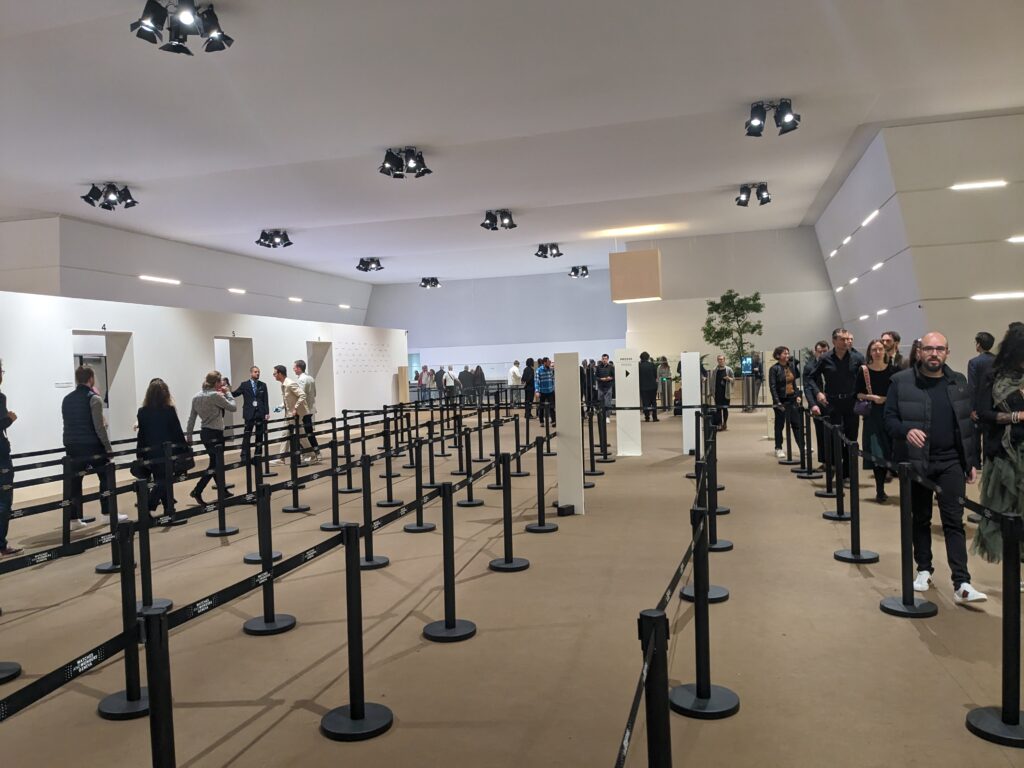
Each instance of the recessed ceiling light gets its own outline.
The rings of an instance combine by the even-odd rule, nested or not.
[[[831,251],[829,255],[829,258],[833,258],[838,252],[838,249],[835,249]]]
[[[870,316],[866,314],[859,316],[859,320],[862,321],[867,320],[869,317]]]
[[[842,242],[842,245],[847,245],[852,239],[852,235],[847,235]]]
[[[1016,291],[1014,292],[991,293],[985,294],[976,294],[971,296],[970,299],[979,301],[990,300],[1017,299],[1024,299],[1024,291]]]
[[[342,309],[349,309],[351,308],[350,305],[344,304],[339,304],[338,307]]]
[[[888,309],[881,309],[876,312],[876,316],[880,316],[886,314],[888,311]]]
[[[877,209],[867,216],[867,218],[862,222],[861,226],[864,227],[868,226],[879,214],[881,212]]]
[[[1024,235],[1015,235],[1007,239],[1007,242],[1015,244],[1020,244],[1024,243]]]
[[[145,281],[173,285],[180,285],[181,281],[176,279],[145,275],[140,275],[138,279]]]
[[[884,262],[879,262],[875,264],[871,267],[871,271],[876,271],[884,266]]]
[[[969,182],[958,183],[949,187],[950,190],[959,191],[965,191],[995,188],[999,188],[1007,186],[1008,182],[1002,179],[988,180]]]
[[[836,290],[834,291],[838,293],[841,292],[844,290],[844,286],[840,286],[835,289]]]
[[[687,229],[689,225],[685,223],[659,223],[605,229],[587,233],[587,237],[594,238],[614,238],[647,235]]]
[[[613,300],[613,303],[623,304],[636,303],[649,302],[656,301],[660,301],[662,297],[645,297],[643,298],[626,299],[618,300]]]
[[[246,294],[246,290],[239,288],[227,288],[228,292],[235,294],[242,295]]]
[[[302,303],[303,299],[299,297],[287,297],[290,302],[298,303]]]
[[[857,277],[853,277],[848,281],[850,285],[857,283],[859,278]]]

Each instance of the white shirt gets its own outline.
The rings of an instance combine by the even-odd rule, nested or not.
[[[444,374],[444,385],[447,387],[453,387],[457,385],[457,379],[453,371],[447,369]]]
[[[521,373],[519,367],[514,365],[509,369],[508,376],[508,386],[521,386]]]
[[[316,415],[316,410],[315,404],[316,398],[316,388],[315,379],[304,371],[297,379],[298,385],[302,388],[305,395],[307,413],[310,415]]]

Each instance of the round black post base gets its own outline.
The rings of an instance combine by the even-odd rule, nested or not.
[[[500,572],[516,572],[526,570],[530,565],[529,560],[522,558],[515,557],[508,561],[503,558],[499,558],[491,561],[488,566],[490,570]]]
[[[727,515],[731,513],[731,508],[722,506],[718,506],[715,511],[715,514],[719,516]]]
[[[812,480],[816,479],[820,479],[824,476],[819,472],[813,471],[804,471],[795,472],[795,476],[799,479]]]
[[[456,502],[457,506],[462,507],[475,507],[482,506],[484,502],[480,499],[464,499]]]
[[[405,525],[403,528],[404,531],[410,533],[424,533],[436,530],[436,525],[432,523],[424,523],[420,525],[414,522]]]
[[[236,527],[232,526],[228,526],[222,529],[216,528],[206,530],[205,535],[208,537],[225,537],[237,534],[240,530]]]
[[[530,472],[522,471],[511,471],[508,476],[518,478],[530,476]]]
[[[801,464],[801,461],[798,459],[781,459],[776,461],[778,464],[784,466],[796,466]]]
[[[401,468],[406,469],[415,469],[416,465],[413,463],[406,463],[401,465]]]
[[[105,562],[95,566],[95,572],[101,574],[108,574],[120,572],[120,565],[109,562]]]
[[[126,691],[122,691],[109,695],[100,701],[96,711],[102,719],[119,721],[135,719],[146,717],[149,713],[149,704],[147,688],[141,688],[141,697],[136,701],[128,701]]]
[[[389,473],[381,473],[377,476],[382,479],[394,478],[401,477],[401,473],[394,472]]]
[[[591,481],[584,481],[583,484],[583,488],[586,489],[591,489],[595,487],[595,483]]]
[[[530,533],[546,533],[558,531],[558,525],[554,523],[546,523],[542,525],[538,523],[530,523],[525,526],[525,530]]]
[[[914,605],[905,605],[900,597],[891,596],[883,599],[879,606],[882,612],[898,617],[909,618],[928,618],[936,615],[938,611],[937,606],[929,601],[914,597]]]
[[[300,513],[310,511],[310,507],[307,505],[303,505],[302,504],[295,506],[289,505],[281,508],[281,512],[286,513]]]
[[[258,636],[280,634],[288,631],[292,629],[296,626],[296,621],[295,617],[287,614],[275,614],[273,621],[267,622],[263,616],[255,617],[246,621],[243,626],[243,630],[246,634]]]
[[[798,475],[806,472],[806,469],[802,466],[795,466],[790,469],[791,472]],[[798,460],[794,463],[797,465],[802,465],[802,460]]]
[[[822,489],[816,490],[814,495],[819,498],[835,498],[836,496],[835,491],[829,491]]]
[[[708,599],[709,603],[719,603],[727,601],[730,595],[727,588],[716,585],[709,585]],[[680,592],[680,598],[689,602],[694,602],[694,588],[692,583],[684,586]]]
[[[152,603],[150,607],[158,609],[171,610],[174,604],[172,600],[164,598],[153,598]],[[138,601],[136,604],[136,608],[137,612],[141,612],[144,607],[142,602]]]
[[[441,487],[442,483],[423,483],[422,487],[425,489],[436,489]]]
[[[728,688],[711,684],[710,697],[706,699],[697,698],[697,684],[684,684],[670,689],[669,696],[669,706],[674,712],[691,718],[711,720],[727,718],[737,713],[740,707],[739,696]]]
[[[617,459],[610,457],[608,458],[598,458],[594,461],[597,463],[607,464],[614,463]]]
[[[465,470],[453,470],[449,473],[454,476],[464,476],[468,474]],[[434,487],[440,487],[440,484],[435,484]],[[426,484],[424,484],[424,487],[430,487]]]
[[[859,554],[854,554],[851,549],[844,549],[834,552],[834,558],[838,561],[857,564],[870,564],[879,562],[880,557],[876,552],[862,549]]]
[[[388,557],[379,555],[375,555],[372,559],[360,558],[359,562],[361,570],[376,570],[386,567],[391,563]]]
[[[485,487],[489,490],[503,490],[503,485],[496,483],[490,483]]]
[[[339,488],[338,493],[340,495],[344,495],[357,494],[362,492],[362,488],[352,487],[354,488]]]
[[[429,641],[447,643],[463,641],[471,638],[476,634],[477,628],[473,622],[456,618],[455,625],[452,629],[447,628],[444,620],[436,621],[426,625],[423,630],[423,637]]]
[[[392,500],[383,500],[376,502],[376,506],[380,508],[392,508],[402,506],[405,502],[401,500]]]
[[[337,524],[337,525],[332,522],[327,522],[320,525],[320,530],[326,532],[335,532],[339,531],[343,529],[343,524],[341,523]]]
[[[834,511],[827,511],[822,514],[822,518],[826,520],[841,522],[849,522],[850,518],[849,514],[839,514]]]
[[[606,473],[602,470],[584,470],[584,476],[590,477],[597,476],[602,476]]]
[[[685,478],[690,479],[697,479],[696,477],[696,473],[694,472],[690,472],[686,473]]]
[[[733,542],[725,539],[719,539],[714,543],[709,545],[709,551],[714,552],[725,552],[733,550],[734,547]]]
[[[390,729],[394,720],[392,711],[384,705],[366,702],[364,706],[364,717],[357,720],[352,718],[350,706],[346,705],[329,711],[321,720],[320,731],[325,737],[337,741],[359,741],[371,739],[384,733]]]
[[[21,675],[22,669],[20,665],[14,662],[0,662],[0,684],[12,681]]]
[[[966,717],[966,726],[969,731],[980,738],[1004,746],[1019,748],[1024,748],[1024,712],[1020,713],[1018,725],[1007,724],[1002,721],[1002,708],[997,706],[975,708],[969,711]]]
[[[243,563],[251,565],[262,565],[262,558],[258,552],[252,552],[246,554],[243,558]],[[272,550],[272,561],[276,562],[281,560],[283,556],[282,552],[277,550]]]
[[[557,452],[553,451],[544,451],[542,456],[549,457],[554,457],[558,455]]]

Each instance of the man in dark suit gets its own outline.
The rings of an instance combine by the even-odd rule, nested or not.
[[[244,430],[241,457],[243,461],[247,461],[250,454],[250,440],[254,430],[256,434],[256,444],[255,455],[262,455],[263,442],[270,411],[268,397],[268,390],[266,384],[260,380],[260,369],[254,365],[250,371],[250,379],[232,393],[233,397],[243,397],[243,408]]]

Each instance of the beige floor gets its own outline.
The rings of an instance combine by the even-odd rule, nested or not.
[[[278,610],[296,614],[300,625],[288,634],[263,639],[245,636],[240,624],[261,610],[257,594],[214,611],[171,634],[177,758],[179,766],[390,766],[596,766],[612,764],[641,662],[635,615],[656,603],[689,539],[687,518],[694,485],[681,477],[692,461],[678,455],[679,420],[645,426],[645,457],[616,461],[587,496],[587,516],[560,519],[559,533],[537,537],[520,531],[535,514],[535,478],[515,479],[516,554],[531,559],[531,569],[519,574],[490,573],[486,562],[501,553],[499,493],[481,490],[486,507],[457,510],[458,615],[478,623],[479,635],[463,644],[435,645],[421,639],[422,624],[441,617],[440,534],[410,535],[393,525],[377,534],[376,550],[392,558],[391,568],[364,574],[367,696],[394,708],[393,731],[371,742],[341,745],[318,735],[319,718],[347,698],[342,552],[327,555],[278,582]],[[713,679],[741,694],[742,711],[727,722],[697,722],[672,715],[674,764],[718,766],[1024,766],[1024,755],[977,740],[962,725],[967,708],[999,702],[999,568],[971,561],[975,584],[993,597],[981,610],[953,606],[939,533],[936,543],[939,616],[919,623],[885,616],[877,608],[880,597],[898,592],[897,507],[864,504],[863,544],[882,553],[881,564],[858,568],[833,561],[832,551],[847,544],[848,528],[819,518],[826,505],[770,457],[762,417],[735,415],[720,447],[722,499],[734,512],[720,520],[720,535],[736,542],[735,552],[712,555],[712,580],[733,590],[731,601],[712,607]],[[0,655],[23,663],[28,681],[114,633],[118,624],[118,583],[91,570],[103,556],[96,552],[3,577],[0,581]],[[95,717],[96,701],[123,685],[116,662],[82,678],[0,726],[6,766],[148,764],[147,722],[109,723]],[[230,513],[244,533],[225,541],[205,538],[206,518],[154,536],[156,592],[183,604],[251,572],[239,559],[255,547],[253,512],[246,507]],[[277,511],[286,498],[275,496],[275,546],[291,554],[318,540],[328,498],[326,483],[316,483],[303,494],[315,513],[289,516]],[[693,680],[692,608],[673,601],[670,673],[673,683]],[[57,535],[40,519],[14,522],[14,541],[39,544]],[[642,715],[628,765],[646,765]],[[346,519],[360,515],[359,497],[342,497]],[[407,498],[412,478],[406,471],[396,488]],[[436,503],[426,517],[439,523]]]

